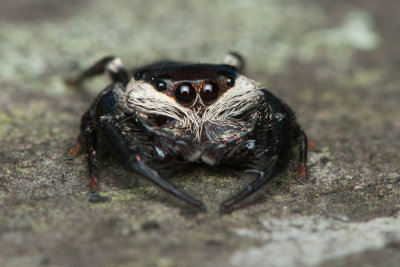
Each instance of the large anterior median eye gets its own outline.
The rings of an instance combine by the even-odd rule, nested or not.
[[[220,90],[217,84],[209,82],[202,85],[200,92],[200,95],[203,102],[203,103],[207,105],[213,103],[219,96]]]
[[[176,98],[181,104],[188,105],[192,104],[196,97],[196,92],[194,87],[189,83],[183,83],[176,88],[175,92],[175,96]]]

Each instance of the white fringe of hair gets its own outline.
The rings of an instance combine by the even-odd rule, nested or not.
[[[249,79],[242,75],[239,75],[235,81],[235,86],[231,88],[220,97],[216,102],[209,106],[205,107],[204,111],[202,115],[197,113],[193,108],[182,106],[170,97],[154,89],[152,85],[145,82],[132,80],[127,87],[126,100],[126,105],[129,109],[137,111],[146,115],[160,115],[169,117],[174,119],[178,122],[178,126],[184,128],[188,129],[193,132],[199,141],[203,127],[203,123],[208,122],[220,125],[229,125],[232,118],[241,114],[254,107],[262,101],[262,93],[259,89],[259,83]],[[198,94],[195,101],[201,101]]]

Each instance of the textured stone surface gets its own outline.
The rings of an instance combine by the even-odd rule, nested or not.
[[[394,0],[380,2],[371,0],[333,1],[256,0],[252,1],[116,1],[72,1],[55,3],[48,0],[3,2],[0,11],[0,266],[300,266],[395,266],[399,262],[400,158],[400,50],[398,33],[400,5]],[[241,174],[200,167],[170,179],[177,186],[205,201],[210,209],[208,213],[198,213],[138,176],[122,170],[115,161],[107,159],[101,163],[103,193],[111,198],[111,202],[93,205],[87,201],[87,167],[83,156],[67,160],[66,151],[77,139],[80,118],[94,97],[107,83],[107,79],[99,78],[87,83],[88,92],[84,94],[66,86],[63,80],[74,75],[102,56],[112,54],[120,56],[127,66],[135,67],[159,59],[170,59],[206,62],[219,62],[229,50],[239,51],[247,60],[246,74],[261,82],[293,108],[301,124],[317,147],[309,156],[311,180],[305,185],[295,182],[295,162],[252,197],[242,203],[230,215],[218,216],[218,203],[236,192],[250,179]]]

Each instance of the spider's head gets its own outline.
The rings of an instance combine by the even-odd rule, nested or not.
[[[223,64],[189,64],[170,62],[160,62],[136,70],[126,88],[125,106],[147,121],[163,129],[167,129],[177,133],[179,129],[191,132],[199,138],[204,122],[215,122],[221,124],[229,124],[228,120],[240,115],[255,107],[259,102],[261,91],[259,91],[257,83],[239,74],[242,63],[238,57],[231,57]]]
[[[223,94],[235,85],[235,80],[238,74],[236,67],[229,65],[199,64],[188,64],[166,63],[138,70],[134,74],[135,81],[143,81],[152,85],[155,90],[168,96],[181,105],[187,107],[197,104],[207,106],[213,103]]]

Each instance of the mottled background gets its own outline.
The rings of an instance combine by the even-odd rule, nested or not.
[[[397,266],[400,261],[400,141],[400,18],[400,4],[398,0],[323,0],[183,1],[100,1],[3,0],[0,4],[0,266],[305,266]],[[247,60],[246,75],[261,82],[293,108],[301,124],[317,147],[309,154],[310,180],[305,186],[295,181],[295,162],[252,197],[242,203],[231,214],[220,216],[217,211],[219,202],[238,191],[250,179],[241,174],[199,167],[170,179],[178,187],[204,200],[210,209],[208,213],[199,213],[165,193],[141,177],[123,170],[112,159],[102,162],[103,192],[113,201],[101,204],[90,204],[87,200],[87,167],[83,156],[71,160],[66,157],[66,149],[74,143],[78,134],[80,117],[95,95],[108,83],[104,77],[87,82],[88,92],[84,94],[66,86],[63,81],[77,73],[104,55],[114,54],[121,57],[127,66],[135,67],[159,59],[169,59],[220,63],[227,51],[239,51]]]

